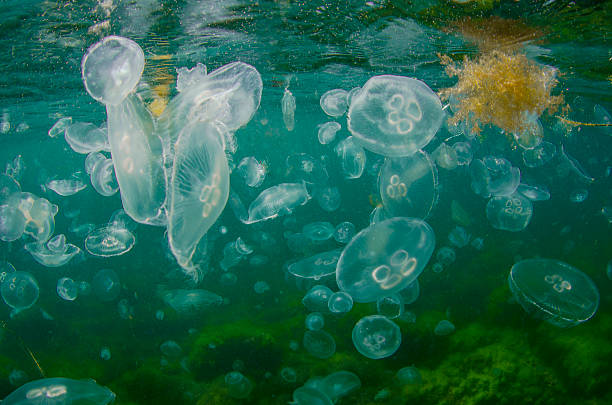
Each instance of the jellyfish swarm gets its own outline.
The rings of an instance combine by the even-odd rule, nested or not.
[[[544,320],[558,327],[570,327],[586,321],[594,315],[599,305],[599,292],[592,280],[584,273],[566,263],[552,259],[528,259],[515,263],[511,269],[508,279],[510,289],[516,299],[526,312],[535,317]]]
[[[180,266],[187,270],[193,266],[192,258],[200,241],[221,213],[227,201],[229,193],[229,169],[228,164],[221,141],[222,137],[221,131],[213,124],[205,122],[194,122],[186,126],[180,134],[175,149],[175,154],[170,183],[168,225],[168,238],[171,250]]]
[[[378,359],[390,356],[398,349],[401,343],[401,332],[399,327],[393,322],[384,316],[378,315],[373,315],[364,317],[358,321],[353,329],[352,338],[355,347],[363,356],[373,359]]]
[[[433,252],[435,245],[435,238],[432,228],[424,221],[414,218],[395,217],[372,225],[358,233],[344,249],[337,264],[336,273],[336,278],[339,288],[349,294],[355,302],[374,302],[378,299],[398,292],[413,282],[422,272]]]
[[[115,394],[107,388],[96,384],[93,380],[76,380],[65,378],[46,378],[29,382],[11,393],[2,402],[3,405],[25,405],[29,404],[48,405],[88,404],[103,405],[109,404],[113,402],[115,398]]]
[[[437,170],[427,153],[420,151],[412,156],[408,157],[386,159],[380,171],[379,182],[380,193],[385,211],[392,216],[398,216],[426,218],[438,200],[438,191]]]
[[[357,141],[365,148],[375,153],[391,157],[410,156],[429,143],[440,127],[444,116],[441,103],[437,95],[424,83],[416,79],[398,76],[383,75],[370,78],[356,95],[352,98],[348,114],[348,128]]]

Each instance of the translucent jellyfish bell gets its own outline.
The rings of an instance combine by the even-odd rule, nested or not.
[[[0,292],[6,304],[15,309],[20,310],[29,308],[35,304],[39,296],[39,287],[35,278],[30,273],[19,271],[8,274],[0,286]]]
[[[383,75],[370,78],[356,95],[352,98],[348,114],[348,128],[359,143],[368,150],[385,156],[396,157],[412,155],[429,143],[440,127],[444,116],[440,99],[426,84],[416,79],[398,76]]]
[[[421,273],[432,255],[435,245],[435,238],[432,228],[424,221],[413,218],[395,217],[372,225],[358,233],[344,249],[337,264],[336,279],[340,289],[350,294],[355,302],[374,302],[379,298],[398,292],[414,281]]]
[[[458,165],[458,157],[455,149],[449,146],[445,143],[441,143],[434,151],[432,154],[432,157],[438,166],[448,170],[454,170]]]
[[[348,371],[342,370],[330,374],[324,378],[322,380],[320,384],[320,390],[326,394],[334,403],[339,399],[357,390],[361,387],[361,381],[357,375]]]
[[[404,311],[404,304],[403,297],[398,293],[397,293],[384,297],[379,298],[376,303],[377,305],[377,313],[390,319],[400,318]]]
[[[312,356],[322,359],[326,359],[332,356],[336,350],[336,344],[334,338],[328,333],[322,330],[308,330],[304,333],[303,342],[304,347]]]
[[[76,282],[72,279],[67,277],[63,277],[58,280],[56,290],[59,296],[63,299],[69,301],[74,301],[78,296],[79,288]]]
[[[336,273],[336,264],[340,255],[341,251],[339,248],[334,250],[320,253],[293,263],[287,267],[287,271],[291,274],[299,278],[303,278],[317,280]]]
[[[504,158],[500,158],[491,156],[487,156],[482,159],[473,160],[470,166],[471,186],[473,191],[477,194],[483,197],[496,196],[507,196],[513,194],[520,183],[520,171],[517,167],[513,167],[509,161]]]
[[[450,334],[454,332],[455,328],[454,324],[447,320],[443,320],[438,323],[434,329],[434,334],[438,336],[445,336]]]
[[[261,186],[261,185],[265,179],[266,171],[265,167],[253,157],[244,157],[240,162],[237,167],[237,171],[245,181],[247,186],[255,188]]]
[[[29,252],[36,261],[44,266],[51,267],[59,267],[64,265],[67,263],[82,250],[73,244],[66,243],[66,237],[62,233],[45,242],[38,242],[25,244],[24,248]]]
[[[524,162],[526,166],[531,168],[540,167],[545,165],[550,162],[557,152],[555,145],[547,141],[543,141],[537,146],[531,149],[524,150],[522,154]]]
[[[253,388],[253,383],[246,377],[241,373],[237,371],[233,371],[225,375],[225,382],[228,392],[231,397],[240,399],[247,398],[251,392]]]
[[[116,105],[122,102],[129,93],[133,91],[140,80],[144,69],[144,54],[141,48],[132,40],[116,36],[109,36],[89,48],[84,56],[81,64],[82,76],[87,92],[96,100],[105,104]]]
[[[7,242],[15,241],[23,235],[26,225],[26,219],[20,209],[10,205],[0,205],[0,240]]]
[[[295,116],[296,102],[295,98],[289,89],[285,89],[281,102],[281,105],[285,126],[288,131],[293,131],[295,124]]]
[[[92,281],[92,288],[95,295],[102,301],[111,301],[118,297],[121,290],[120,280],[116,272],[110,269],[103,269],[96,273]]]
[[[401,158],[392,158],[386,159],[379,176],[379,187],[384,209],[392,216],[402,216],[426,218],[436,204],[438,196],[438,184],[436,167],[425,152],[420,151],[412,156]]]
[[[104,159],[99,159],[91,169],[90,178],[92,185],[99,194],[103,196],[112,196],[118,191],[119,187],[116,180],[114,167],[112,159],[102,158]]]
[[[308,314],[305,320],[305,325],[306,329],[313,331],[320,330],[324,327],[325,323],[323,315],[319,312],[314,312],[309,314]]]
[[[306,293],[302,300],[305,307],[311,311],[326,312],[328,308],[328,302],[330,298],[333,293],[329,288],[323,285],[315,285]]]
[[[2,261],[4,262],[0,262],[0,284],[11,274],[15,272],[16,272],[16,270],[12,264],[6,261]]]
[[[355,225],[350,222],[346,221],[337,225],[334,232],[334,238],[337,242],[342,243],[348,243],[354,236],[356,232]]]
[[[57,179],[51,180],[46,183],[46,187],[54,192],[59,195],[64,196],[68,196],[73,195],[81,191],[87,187],[87,186],[84,182],[77,178],[73,178],[71,179]]]
[[[338,187],[326,185],[328,186],[316,187],[314,193],[314,198],[320,207],[324,210],[328,212],[332,212],[336,210],[340,207],[341,203],[341,195]]]
[[[401,332],[399,327],[394,322],[383,316],[379,315],[372,315],[361,318],[357,323],[353,329],[352,338],[355,348],[364,356],[372,359],[378,359],[390,356],[397,351],[401,343]]]
[[[289,214],[296,208],[307,203],[311,197],[307,190],[305,183],[285,183],[274,186],[262,191],[254,201],[250,205],[248,209],[248,218],[245,222],[249,224],[275,218],[281,215]]]
[[[303,386],[296,389],[293,393],[293,405],[333,405],[333,403],[329,397],[324,393],[319,390],[312,387],[307,386]]]
[[[341,129],[341,125],[336,122],[331,121],[323,124],[319,125],[318,130],[318,139],[320,143],[324,145],[331,143],[335,140],[337,132]]]
[[[112,403],[115,399],[115,394],[107,388],[97,384],[92,380],[76,380],[65,378],[46,378],[29,382],[15,390],[3,400],[3,405],[28,405],[32,404],[43,405],[86,404],[106,405]]]
[[[320,105],[324,112],[328,115],[335,117],[339,117],[343,115],[346,111],[348,106],[347,98],[348,92],[342,89],[334,89],[326,92],[321,96],[320,101]]]
[[[331,239],[335,231],[334,227],[331,223],[322,221],[317,221],[305,225],[302,229],[304,236],[312,241],[316,242],[320,242]]]
[[[135,243],[135,237],[131,232],[124,228],[113,226],[112,225],[99,228],[89,233],[85,240],[85,249],[91,254],[96,256],[107,257],[121,255],[126,253],[131,250]]]
[[[351,179],[360,178],[365,168],[366,160],[365,150],[356,142],[352,136],[350,136],[338,143],[335,148],[335,152],[340,160],[341,167],[345,178]]]
[[[497,229],[515,232],[521,231],[527,227],[532,216],[533,208],[531,201],[519,193],[516,193],[511,196],[502,196],[492,197],[489,201],[486,207],[486,216],[492,226]]]
[[[171,250],[178,262],[184,269],[188,269],[192,264],[192,258],[200,241],[222,212],[228,199],[229,193],[229,167],[223,147],[220,142],[222,135],[216,126],[206,122],[196,122],[185,127],[179,136],[175,149],[175,155],[170,184],[169,195],[168,238]]]
[[[570,327],[586,321],[594,315],[598,308],[600,296],[597,288],[593,282],[586,274],[564,262],[551,259],[527,259],[515,263],[510,272],[508,280],[511,291],[518,302],[529,314],[559,327]]]
[[[350,295],[343,291],[338,292],[334,293],[330,296],[328,303],[328,307],[331,313],[345,313],[349,312],[352,308],[353,304],[353,300]]]
[[[76,153],[85,154],[109,149],[107,135],[106,131],[101,129],[91,123],[77,122],[66,128],[64,137],[66,141]]]

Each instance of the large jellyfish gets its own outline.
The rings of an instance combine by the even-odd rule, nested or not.
[[[559,327],[570,327],[586,321],[594,315],[599,305],[599,292],[592,280],[584,273],[568,264],[557,260],[541,258],[543,259],[528,259],[520,261],[514,264],[508,277],[509,286],[519,304],[531,315]]]
[[[351,295],[355,302],[373,302],[382,297],[398,292],[413,282],[421,273],[433,253],[435,242],[433,230],[426,222],[413,218],[395,217],[372,225],[358,233],[344,249],[337,264],[336,277],[339,288]]]
[[[191,271],[194,265],[192,258],[200,241],[219,216],[227,203],[229,192],[229,172],[228,163],[221,143],[222,135],[218,127],[212,123],[204,122],[195,122],[187,125],[180,134],[175,147],[175,155],[169,190],[168,237],[171,250],[180,266],[193,275],[198,273]]]
[[[441,126],[444,115],[439,97],[424,83],[416,79],[401,76],[383,75],[370,78],[359,92],[352,98],[348,114],[348,128],[359,143],[372,152],[391,157],[410,156],[429,143]]]
[[[107,388],[97,384],[92,380],[76,380],[65,378],[46,378],[29,382],[15,390],[4,399],[2,405],[48,405],[87,404],[104,405],[112,403],[115,398],[115,394]]]

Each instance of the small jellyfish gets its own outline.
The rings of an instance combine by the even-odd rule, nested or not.
[[[293,393],[293,400],[290,404],[299,405],[333,405],[333,403],[329,397],[326,394],[315,388],[307,386],[303,386],[296,389]]]
[[[552,160],[552,159],[556,154],[556,146],[550,142],[544,141],[534,148],[524,150],[522,154],[524,163],[528,167],[532,168],[539,167],[543,166]]]
[[[444,271],[444,266],[443,264],[439,262],[434,262],[432,266],[432,271],[435,273],[440,273]]]
[[[320,143],[324,145],[331,143],[335,140],[337,132],[341,129],[341,125],[339,123],[332,121],[319,125],[318,130],[318,139]]]
[[[121,289],[119,278],[115,272],[110,269],[103,269],[96,273],[92,281],[92,288],[94,293],[101,301],[111,301],[118,297]]]
[[[314,195],[314,199],[323,210],[328,212],[332,212],[336,210],[340,207],[341,203],[341,196],[340,192],[338,188],[334,186],[323,186],[315,188]]]
[[[70,179],[64,179],[58,180],[56,179],[48,181],[45,185],[47,188],[53,191],[57,194],[61,196],[70,196],[75,194],[85,189],[87,186],[84,182],[77,178]]]
[[[417,279],[406,287],[399,292],[402,298],[405,305],[409,305],[413,303],[417,300],[420,295],[420,285],[418,279]],[[401,313],[400,316],[401,318]]]
[[[422,378],[421,374],[417,368],[413,366],[402,367],[395,375],[395,378],[398,383],[402,385],[417,384],[422,384]]]
[[[9,383],[13,386],[18,387],[22,385],[27,382],[30,378],[28,376],[23,370],[13,369],[9,375],[8,377],[9,381]]]
[[[455,149],[449,146],[445,143],[442,143],[433,151],[432,156],[438,167],[448,170],[453,170],[457,168],[458,164],[458,159],[457,154]]]
[[[131,232],[124,228],[112,226],[104,226],[106,227],[99,228],[89,233],[85,240],[85,249],[91,254],[96,256],[107,257],[121,255],[130,251],[135,244],[135,237]]]
[[[67,277],[63,277],[58,280],[56,289],[59,296],[63,299],[67,301],[74,301],[78,296],[79,289],[77,283],[72,279]]]
[[[219,280],[220,284],[224,285],[225,286],[232,286],[236,284],[238,280],[236,275],[233,273],[229,272],[225,272],[220,276]]]
[[[259,294],[263,294],[268,291],[270,290],[270,286],[264,281],[257,281],[254,285],[254,289],[255,293]]]
[[[295,370],[293,368],[289,367],[285,367],[281,369],[280,374],[281,377],[284,382],[291,384],[291,383],[295,383],[297,380],[297,374]]]
[[[168,359],[175,360],[180,358],[183,354],[183,350],[179,344],[175,341],[171,340],[168,340],[163,342],[160,346],[160,350]]]
[[[398,293],[388,296],[379,298],[376,303],[377,307],[377,313],[390,319],[394,319],[400,317],[404,310],[404,304],[403,297]]]
[[[532,217],[533,209],[531,201],[520,194],[516,193],[510,196],[495,196],[490,199],[486,207],[486,216],[492,226],[497,229],[515,232],[519,232],[527,227]]]
[[[445,336],[450,334],[454,332],[455,328],[454,324],[447,320],[441,320],[436,326],[434,330],[434,334],[438,336]]]
[[[532,201],[544,201],[549,200],[551,196],[549,191],[543,186],[535,186],[521,183],[517,188],[517,192],[518,192]]]
[[[361,318],[354,327],[352,333],[352,339],[355,347],[363,356],[373,359],[378,359],[388,357],[397,351],[401,343],[401,333],[400,329],[394,322],[383,316],[379,315],[372,315]]]
[[[100,354],[100,358],[105,361],[107,361],[111,359],[111,352],[109,348],[105,346],[101,348]]]
[[[364,149],[356,142],[352,136],[350,136],[340,142],[335,146],[335,151],[340,160],[341,167],[345,178],[350,179],[355,179],[361,177],[366,165],[366,155]]]
[[[476,237],[478,238],[474,238],[471,243],[471,246],[477,250],[482,250],[484,246],[484,239],[481,237]]]
[[[302,232],[304,236],[312,241],[316,242],[320,242],[331,239],[335,231],[335,229],[332,224],[328,222],[319,221],[307,224],[302,228]]]
[[[321,380],[318,388],[329,397],[332,402],[335,403],[341,398],[357,390],[361,387],[361,381],[357,375],[348,371],[342,370],[330,374]]]
[[[119,189],[112,160],[110,159],[104,158],[97,160],[91,170],[90,176],[90,180],[94,189],[102,196],[111,196],[117,193]]]
[[[457,142],[452,146],[455,151],[456,156],[458,165],[470,165],[473,156],[470,144],[466,142]]]
[[[144,54],[141,48],[132,40],[116,36],[108,36],[90,47],[83,58],[81,65],[83,82],[87,91],[92,98],[105,104],[116,105],[122,102],[136,87],[142,75],[144,68]]]
[[[576,203],[580,203],[585,201],[588,197],[588,190],[584,189],[576,189],[571,192],[569,198],[571,202]]]
[[[125,320],[129,320],[134,318],[134,308],[126,298],[120,300],[117,304],[117,310],[120,318]]]
[[[346,244],[355,236],[356,232],[355,225],[350,222],[346,221],[341,223],[336,226],[333,237],[337,242]]]
[[[54,138],[58,137],[61,134],[71,125],[72,125],[72,117],[64,117],[62,118],[61,118],[49,129],[48,134],[49,137]]]
[[[329,307],[328,302],[333,293],[329,288],[323,285],[315,285],[306,293],[302,300],[304,306],[311,311],[318,312],[326,312]]]
[[[109,150],[108,136],[106,129],[102,129],[90,123],[80,122],[76,122],[65,129],[64,134],[65,139],[73,151],[80,154],[87,154],[104,150]]]
[[[155,318],[160,321],[163,321],[165,317],[165,312],[162,310],[157,310],[155,314]]]
[[[451,244],[458,248],[462,248],[468,245],[470,241],[471,236],[466,230],[466,229],[460,226],[455,226],[448,235],[448,239]]]
[[[304,334],[303,341],[303,345],[307,352],[320,359],[326,359],[332,356],[336,350],[336,344],[334,338],[328,333],[322,330],[307,330]]]
[[[482,159],[473,160],[470,166],[471,188],[477,194],[485,198],[491,196],[508,196],[513,194],[520,183],[520,169],[514,166],[505,158],[490,156],[486,156]]]
[[[347,293],[343,291],[338,292],[334,293],[330,296],[328,303],[328,307],[331,313],[348,313],[352,309],[353,305],[353,300],[351,296]]]
[[[323,315],[319,312],[314,312],[309,314],[308,314],[305,320],[305,326],[308,330],[315,331],[319,330],[323,328],[325,323]]]
[[[0,286],[0,292],[5,303],[16,310],[21,310],[29,308],[35,304],[39,296],[39,287],[35,278],[30,273],[19,271],[8,274]]]
[[[348,93],[347,91],[340,89],[334,89],[326,92],[321,96],[320,101],[320,105],[323,111],[328,115],[334,117],[340,117],[346,112],[348,105],[347,99]]]
[[[335,274],[337,262],[341,252],[338,248],[327,252],[323,252],[291,264],[287,267],[287,271],[296,277],[317,280]]]
[[[282,111],[283,115],[283,119],[285,126],[288,131],[293,131],[295,124],[295,118],[296,102],[295,98],[289,89],[285,89],[281,102]]]
[[[233,371],[225,375],[225,382],[229,395],[234,398],[241,399],[247,398],[250,394],[253,388],[253,383],[246,377],[238,371]]]
[[[266,172],[265,166],[259,162],[253,157],[244,157],[240,162],[237,167],[237,171],[245,181],[247,186],[255,188],[261,186],[264,180],[265,180]]]
[[[66,237],[62,233],[45,242],[35,242],[26,244],[24,247],[32,256],[36,261],[44,266],[51,267],[59,267],[66,264],[75,256],[81,252],[80,248],[72,244],[66,242]]]

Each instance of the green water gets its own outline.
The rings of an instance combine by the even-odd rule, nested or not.
[[[307,311],[300,300],[313,283],[299,282],[285,271],[287,262],[344,246],[332,240],[304,246],[301,252],[291,250],[284,235],[314,221],[352,222],[358,231],[369,226],[369,215],[380,199],[375,166],[383,157],[367,152],[366,172],[358,179],[344,179],[333,146],[318,143],[317,126],[332,119],[343,125],[337,139],[348,137],[346,116],[333,119],[323,113],[318,100],[328,89],[361,87],[373,75],[390,74],[420,78],[435,91],[454,85],[437,57],[444,53],[458,61],[479,56],[479,48],[454,28],[459,20],[497,17],[514,20],[538,30],[537,38],[521,44],[521,49],[531,60],[557,68],[569,120],[601,124],[596,105],[612,113],[612,7],[610,2],[522,1],[477,1],[462,5],[447,1],[209,1],[2,1],[0,7],[0,116],[4,130],[0,137],[0,168],[20,154],[24,164],[20,187],[58,205],[55,234],[65,233],[69,241],[83,249],[83,237],[70,232],[72,219],[65,215],[80,209],[77,221],[102,226],[121,205],[120,196],[102,197],[91,186],[74,196],[61,197],[40,187],[51,177],[66,178],[83,168],[84,156],[74,153],[62,138],[50,139],[46,133],[61,116],[101,125],[106,121],[105,108],[86,93],[81,78],[81,60],[88,47],[106,35],[122,35],[135,41],[144,49],[146,63],[143,80],[151,86],[166,86],[175,97],[175,67],[191,67],[201,61],[211,70],[237,60],[255,66],[264,81],[261,105],[248,125],[236,131],[238,146],[232,161],[253,155],[268,169],[263,187],[250,191],[235,173],[230,177],[246,206],[265,188],[293,180],[284,161],[292,153],[306,153],[326,163],[331,183],[339,188],[343,202],[337,210],[327,213],[313,200],[286,217],[245,226],[227,206],[209,233],[209,270],[198,287],[225,297],[224,305],[189,314],[176,312],[160,298],[165,289],[196,288],[186,280],[167,247],[165,228],[137,225],[135,247],[125,255],[105,259],[87,254],[57,269],[40,266],[23,247],[28,239],[0,243],[2,258],[37,278],[41,297],[32,308],[11,317],[10,307],[0,303],[0,399],[17,388],[8,381],[12,370],[22,370],[30,380],[46,377],[92,378],[117,394],[117,404],[286,404],[309,378],[347,369],[359,375],[361,388],[338,401],[342,404],[586,404],[612,404],[612,282],[605,273],[612,254],[611,223],[601,210],[612,211],[611,128],[583,126],[555,133],[555,117],[543,117],[544,139],[567,150],[596,181],[587,185],[556,159],[540,169],[525,168],[520,151],[501,135],[472,140],[475,159],[490,154],[504,157],[520,168],[523,182],[546,185],[552,199],[536,203],[529,227],[518,233],[493,229],[485,215],[486,200],[472,192],[468,167],[438,171],[438,200],[427,220],[436,234],[436,251],[419,279],[420,298],[405,308],[416,316],[416,323],[398,320],[403,342],[395,355],[375,361],[358,354],[351,340],[351,329],[361,317],[376,313],[376,304],[357,304],[346,316],[325,315],[325,330],[336,339],[336,353],[325,361],[310,355],[302,346]],[[593,318],[573,328],[561,329],[529,316],[514,300],[506,282],[511,266],[521,259],[540,256],[565,261],[589,275],[600,292],[600,307]],[[89,294],[69,303],[56,294],[56,283],[61,276],[91,282],[98,269],[113,268],[123,284],[118,298],[109,303]],[[451,201],[458,201],[469,216],[468,233],[484,240],[484,249],[456,248],[456,261],[439,273],[432,272],[437,248],[450,245],[446,236],[457,224],[451,217]],[[229,287],[220,281],[224,245],[240,236],[269,262],[259,267],[245,260],[230,270],[239,280]],[[232,399],[224,382],[225,373],[238,369],[255,384],[247,399]],[[286,130],[280,101],[287,83],[296,100],[295,130]],[[415,365],[422,374],[422,385],[400,385],[393,378],[399,368]],[[175,360],[162,359],[160,344],[173,339],[183,348],[183,356]],[[442,319],[452,320],[456,332],[444,337],[432,333]],[[577,189],[587,189],[589,198],[580,203],[570,202],[570,194]],[[279,371],[288,366],[297,372],[296,382],[284,382]],[[265,281],[271,288],[261,295],[253,292],[256,281]],[[117,307],[124,299],[133,313],[123,319]],[[261,245],[263,231],[275,240],[271,246]],[[448,133],[425,148],[431,154]],[[110,348],[110,360],[99,357],[103,347]],[[337,291],[334,278],[322,282]],[[297,351],[289,348],[292,341],[300,343]]]

